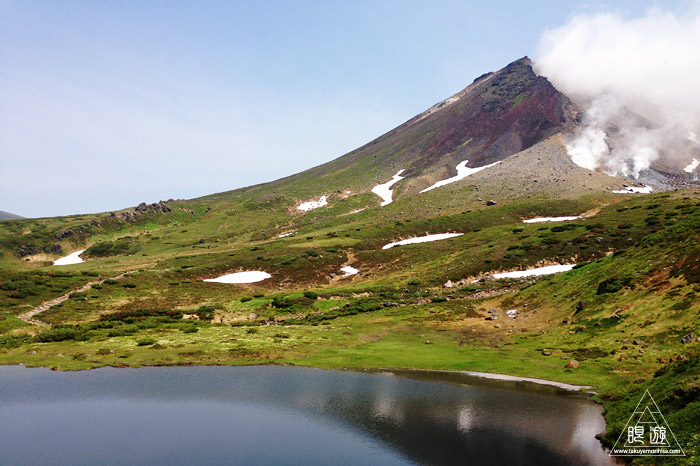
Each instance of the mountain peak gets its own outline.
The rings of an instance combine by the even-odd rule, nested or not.
[[[323,178],[328,192],[349,189],[361,191],[389,179],[399,170],[403,170],[402,180],[394,190],[399,197],[404,193],[417,193],[445,176],[455,176],[458,163],[469,168],[478,168],[502,160],[575,125],[580,111],[567,97],[555,89],[545,77],[537,76],[531,66],[532,62],[526,55],[497,71],[480,76],[467,87],[369,143],[335,160],[307,171],[273,183],[275,187],[296,182],[299,193],[306,191],[311,178]]]

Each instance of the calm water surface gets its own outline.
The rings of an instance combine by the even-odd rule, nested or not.
[[[273,366],[235,367],[185,367],[125,369],[106,368],[72,373],[0,365],[0,464],[5,465],[330,465],[442,465],[547,465],[612,464],[594,436],[605,428],[600,408],[589,400],[544,387],[433,373],[362,373]]]

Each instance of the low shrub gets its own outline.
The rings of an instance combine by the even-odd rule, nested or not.
[[[271,305],[274,307],[279,309],[283,309],[291,307],[293,304],[292,300],[288,298],[284,297],[276,297],[272,299]]]
[[[156,342],[157,341],[151,338],[146,338],[142,340],[141,339],[138,343],[137,341],[137,346],[147,346],[154,345]]]
[[[58,325],[43,331],[34,337],[34,341],[43,343],[50,342],[57,342],[70,340],[81,341],[85,341],[89,339],[90,335],[88,331],[80,326],[70,325]]]

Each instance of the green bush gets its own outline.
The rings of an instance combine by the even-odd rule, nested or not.
[[[352,303],[348,303],[338,308],[333,309],[325,313],[313,314],[308,314],[305,318],[298,320],[288,320],[287,323],[309,323],[313,325],[316,325],[325,321],[332,320],[340,317],[356,315],[360,313],[367,313],[381,309],[384,306],[375,298],[362,298]]]
[[[182,311],[162,309],[140,309],[138,310],[133,310],[119,311],[109,314],[105,314],[100,317],[100,321],[116,321],[120,322],[133,323],[150,318],[155,318],[162,322],[180,321],[182,318]]]
[[[624,277],[622,278],[609,278],[599,283],[596,294],[599,295],[611,293],[616,293],[624,287],[629,286],[631,282],[631,279]]]
[[[57,342],[69,340],[82,341],[88,340],[90,336],[89,332],[79,326],[69,325],[57,325],[42,332],[34,337],[34,342]]]
[[[291,307],[293,304],[292,300],[288,298],[284,297],[275,297],[272,301],[271,305],[276,308],[283,309]]]
[[[557,225],[551,227],[549,231],[556,232],[561,232],[573,230],[580,226],[576,224],[570,223],[567,224]]]
[[[318,299],[318,293],[313,291],[304,291],[303,296],[309,299],[315,300]]]
[[[240,302],[244,303],[247,302],[251,301],[254,298],[247,296],[245,296],[240,298]]]
[[[131,335],[137,332],[137,329],[132,327],[119,327],[121,328],[114,329],[109,331],[107,335],[107,336],[111,338]]]
[[[96,244],[88,248],[84,253],[86,256],[97,257],[106,257],[120,255],[128,255],[137,252],[138,246],[128,240],[120,240],[116,242],[104,242]]]

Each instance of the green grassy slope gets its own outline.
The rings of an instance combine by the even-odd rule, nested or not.
[[[401,200],[387,207],[349,215],[336,203],[301,216],[275,204],[241,199],[213,203],[189,202],[170,212],[151,212],[133,222],[102,223],[99,215],[4,222],[3,243],[0,282],[0,362],[77,369],[104,365],[293,363],[323,367],[393,367],[491,371],[593,385],[607,408],[609,428],[603,439],[613,442],[626,420],[622,413],[649,387],[667,417],[687,453],[697,455],[698,445],[692,426],[698,424],[697,341],[683,345],[680,338],[698,329],[700,190],[636,196],[612,196],[602,191],[570,199],[549,199],[544,190],[488,207],[476,202],[458,213],[450,204],[450,196],[443,195],[430,209],[423,209],[421,196]],[[89,232],[62,239],[64,252],[93,245],[87,262],[69,266],[49,266],[45,260],[20,260],[11,252],[19,236],[75,230],[96,220],[101,222]],[[569,273],[536,279],[472,281],[489,273],[549,263],[575,262],[583,264]],[[126,276],[73,295],[37,317],[54,326],[40,329],[16,318],[22,312],[98,277],[106,278],[127,272]],[[267,270],[273,278],[253,285],[228,285],[201,282],[203,278],[244,269]],[[462,232],[462,236],[439,242],[380,249],[391,240],[446,231]],[[585,213],[591,215],[573,222],[524,224],[522,218]],[[339,268],[350,263],[362,273],[342,279]],[[580,367],[567,372],[565,365],[571,359],[579,360]],[[502,311],[518,308],[519,316],[510,320]],[[491,308],[500,315],[499,320],[485,320]],[[443,188],[460,191],[473,189],[466,185]],[[449,279],[457,285],[451,289],[442,285]]]

